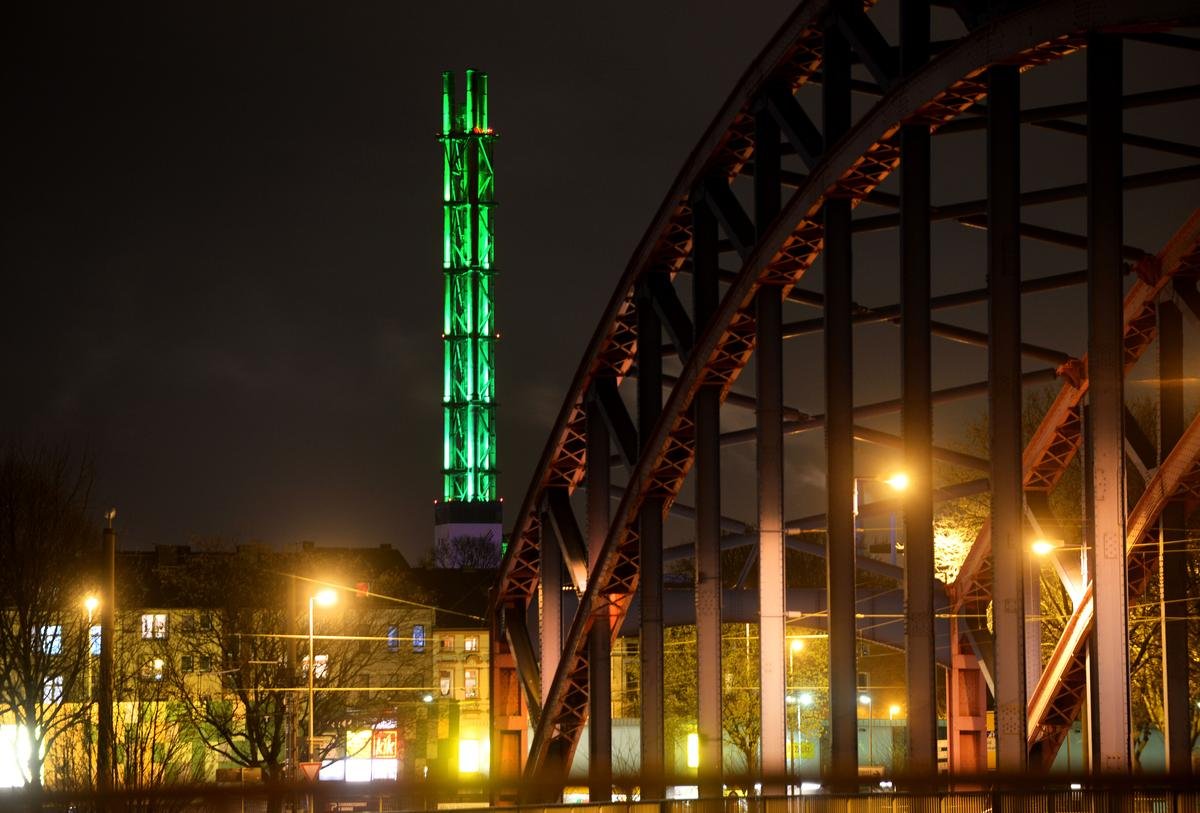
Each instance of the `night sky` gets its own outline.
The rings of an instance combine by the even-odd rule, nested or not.
[[[395,545],[416,557],[432,540],[432,500],[440,494],[440,162],[437,141],[441,70],[474,67],[490,72],[498,167],[499,367],[501,489],[511,520],[595,320],[655,208],[693,144],[746,66],[794,5],[788,0],[742,4],[734,15],[720,2],[567,4],[544,2],[423,4],[391,2],[117,3],[87,8],[45,3],[5,23],[4,291],[0,433],[90,450],[97,467],[96,508],[116,505],[123,546],[185,543],[203,537],[290,544],[306,538],[330,545]]]

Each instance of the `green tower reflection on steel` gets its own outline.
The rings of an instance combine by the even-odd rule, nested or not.
[[[444,221],[443,250],[444,295],[443,338],[444,343],[443,400],[444,426],[443,449],[443,500],[447,502],[494,502],[497,498],[497,462],[495,408],[495,344],[497,338],[494,307],[494,202],[493,145],[496,137],[488,122],[487,73],[468,69],[464,100],[457,99],[453,72],[443,72],[441,144],[443,156],[443,199]]]

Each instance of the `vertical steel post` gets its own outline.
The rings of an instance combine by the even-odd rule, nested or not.
[[[991,477],[991,527],[993,558],[993,621],[995,633],[995,691],[998,771],[1014,778],[1024,771],[1027,763],[1024,616],[1023,482],[1022,477],[1020,316],[1020,168],[1019,151],[1020,79],[1017,66],[999,65],[988,70],[987,186],[988,194],[988,235],[989,410]]]
[[[826,412],[827,518],[827,585],[829,628],[831,743],[830,776],[835,788],[852,789],[857,786],[857,698],[853,432],[853,380],[851,201],[834,197],[824,205],[825,247],[823,255],[823,277],[825,301],[824,338],[824,369]],[[825,29],[822,96],[825,148],[835,143],[849,129],[851,68],[849,45],[832,19]]]
[[[1190,716],[1192,704],[1189,694],[1189,660],[1186,603],[1188,599],[1186,561],[1187,553],[1185,505],[1180,501],[1169,501],[1161,511],[1159,540],[1161,637],[1163,656],[1163,702],[1166,727],[1164,734],[1167,772],[1173,776],[1188,776],[1191,772],[1191,745]],[[1161,302],[1158,307],[1159,444],[1159,464],[1179,441],[1183,431],[1183,341],[1181,313],[1172,302]]]
[[[905,467],[911,484],[904,497],[905,553],[906,679],[908,732],[907,771],[916,776],[935,776],[937,771],[937,717],[934,627],[934,556],[932,486],[932,454],[930,226],[930,135],[927,123],[904,125],[900,135],[900,236],[902,356],[902,418]],[[900,7],[901,73],[907,75],[924,65],[928,58],[930,17],[928,0],[903,0]]]
[[[663,668],[662,579],[662,498],[651,493],[643,501],[639,516],[641,620],[640,631],[641,695],[641,762],[643,799],[662,799],[665,795],[664,675]],[[640,282],[635,298],[638,340],[637,418],[640,444],[645,447],[661,412],[662,386],[662,332],[660,319],[653,305],[651,290],[645,282]]]
[[[695,493],[696,515],[695,590],[697,645],[698,744],[699,748],[698,785],[701,798],[721,798],[723,767],[721,611],[720,534],[721,492],[719,430],[720,386],[704,386],[698,390],[693,403],[695,426]],[[717,221],[710,209],[693,194],[693,306],[695,333],[699,336],[716,311],[719,298]]]
[[[786,684],[785,635],[786,615],[784,523],[782,291],[777,285],[763,285],[757,294],[756,351],[756,385],[757,389],[756,442],[759,543],[759,620],[762,795],[783,795],[786,791]],[[780,130],[765,104],[756,112],[754,193],[756,230],[762,236],[780,210]]]
[[[542,705],[546,703],[557,670],[563,647],[562,620],[563,616],[562,597],[563,579],[562,556],[548,511],[542,511],[540,526],[540,575],[538,587],[541,695]]]
[[[589,802],[611,801],[612,779],[612,738],[611,629],[609,624],[593,624],[589,640]],[[587,402],[587,464],[586,477],[588,565],[591,572],[600,554],[609,529],[610,505],[610,445],[609,430],[598,401],[594,396]]]
[[[103,531],[102,544],[102,559],[101,634],[101,645],[98,680],[99,692],[97,759],[97,787],[101,792],[113,790],[115,777],[114,686],[114,660],[116,603],[115,556],[117,537],[113,524],[116,510],[110,510],[106,516],[106,526]]]
[[[1088,350],[1090,422],[1085,436],[1092,451],[1092,491],[1095,545],[1094,593],[1096,653],[1094,665],[1098,703],[1095,719],[1098,750],[1092,769],[1102,773],[1127,773],[1130,767],[1130,739],[1128,674],[1126,521],[1123,426],[1124,421],[1122,307],[1123,241],[1122,198],[1122,42],[1120,36],[1092,33],[1087,36],[1087,184],[1089,337]]]

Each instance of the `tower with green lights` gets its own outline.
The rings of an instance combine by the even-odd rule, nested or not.
[[[442,122],[439,136],[443,163],[443,241],[444,309],[442,329],[444,352],[443,383],[443,492],[435,513],[437,540],[491,535],[498,547],[501,539],[501,515],[497,492],[496,410],[495,397],[495,347],[498,336],[495,323],[494,280],[495,271],[493,150],[496,135],[489,124],[487,73],[467,69],[464,99],[458,100],[453,72],[442,74]]]

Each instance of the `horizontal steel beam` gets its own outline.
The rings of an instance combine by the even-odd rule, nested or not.
[[[1194,100],[1200,97],[1200,84],[1187,85],[1134,94],[1125,95],[1122,100],[1122,109],[1129,109]],[[1022,123],[1031,123],[1055,119],[1074,117],[1087,115],[1087,102],[1074,102],[1028,109],[1021,112],[1020,119]],[[943,135],[986,129],[986,104],[980,103],[972,106],[971,111],[979,115],[972,117],[962,117],[939,126],[936,135]]]
[[[1018,228],[1021,237],[1077,250],[1086,250],[1088,245],[1088,237],[1062,230],[1039,226],[1022,222]],[[1150,256],[1148,252],[1138,247],[1126,245],[1121,248],[1122,258],[1128,261],[1136,262]],[[986,231],[988,227],[986,215],[976,215],[957,219],[959,223],[970,228]]]
[[[1195,180],[1200,177],[1200,164],[1130,175],[1123,179],[1123,188],[1127,191]],[[1021,206],[1041,205],[1086,198],[1086,184],[1081,183],[1024,192],[1020,197]],[[986,213],[987,198],[931,207],[930,220],[939,221]],[[854,221],[852,228],[856,233],[871,232],[898,227],[899,214],[889,214],[861,218]],[[1065,124],[1073,128],[1077,126],[1086,131],[1086,125]],[[1189,148],[1195,150],[1196,157],[1200,157],[1200,148]]]

